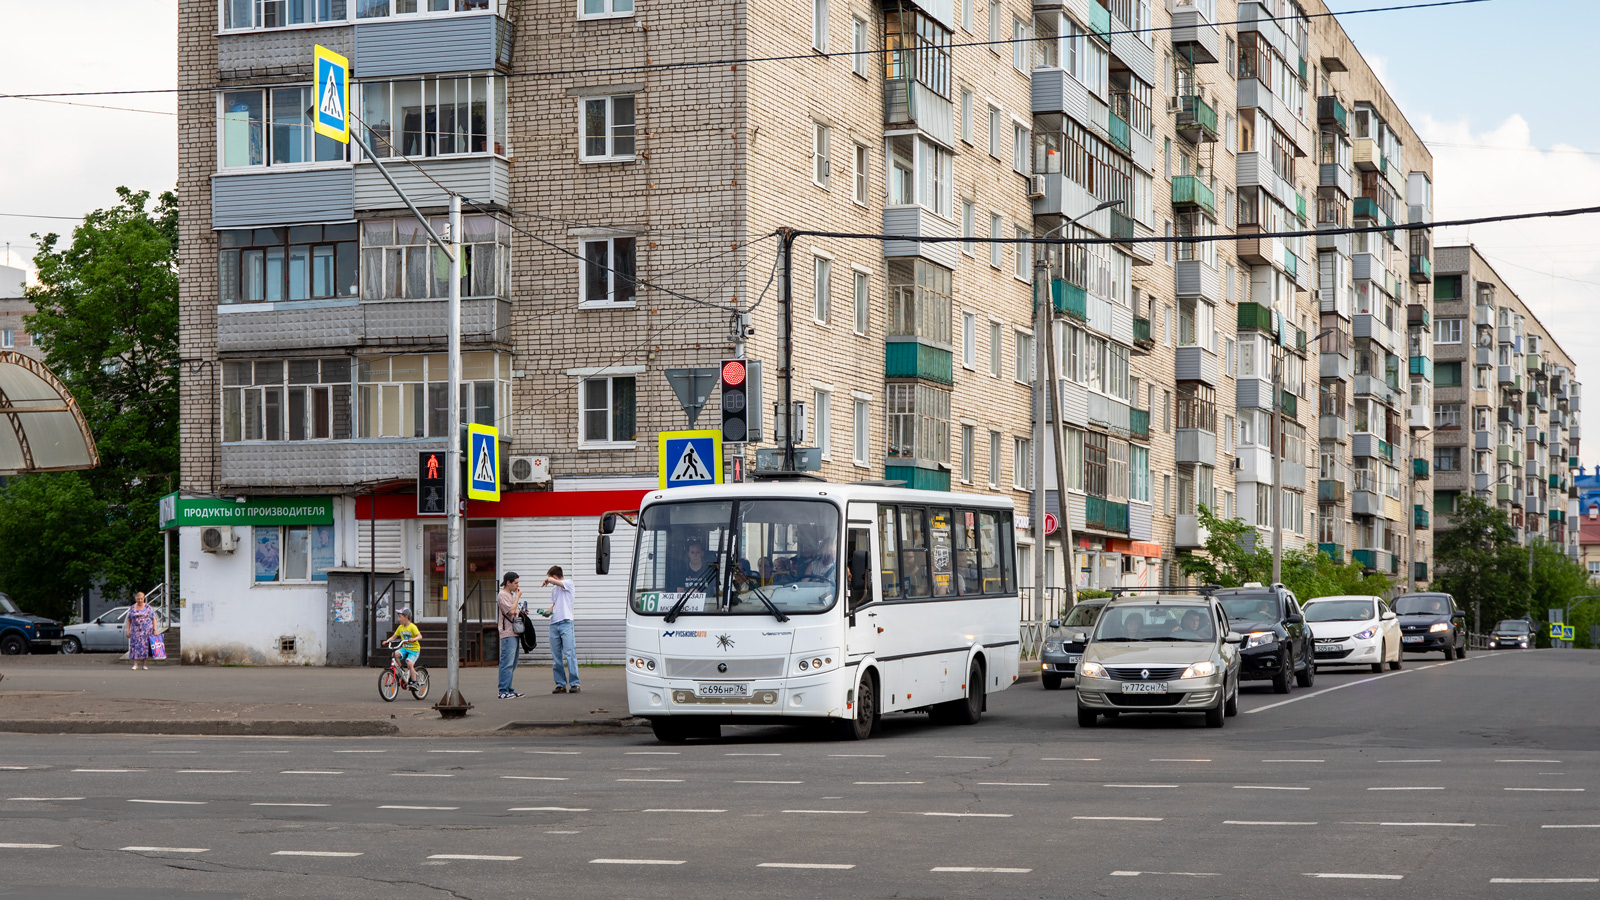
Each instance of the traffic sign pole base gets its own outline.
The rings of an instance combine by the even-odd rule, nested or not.
[[[459,690],[448,691],[434,707],[440,714],[443,719],[456,719],[464,717],[474,706],[466,700]]]

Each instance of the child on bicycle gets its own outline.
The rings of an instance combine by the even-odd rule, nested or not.
[[[412,621],[408,610],[396,610],[397,627],[389,642],[403,641],[393,654],[395,660],[405,665],[408,677],[407,690],[415,683],[417,676],[415,665],[420,653],[420,630]]]

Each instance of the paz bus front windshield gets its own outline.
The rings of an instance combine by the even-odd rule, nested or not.
[[[832,608],[838,594],[840,517],[838,508],[826,502],[767,499],[669,502],[652,505],[641,514],[631,594],[632,610],[642,614],[665,614],[683,600],[680,613],[702,615],[772,614],[765,600],[786,614],[818,613]]]

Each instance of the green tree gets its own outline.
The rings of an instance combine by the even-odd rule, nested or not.
[[[1269,543],[1260,539],[1259,531],[1239,518],[1223,519],[1203,504],[1200,508],[1200,523],[1208,532],[1204,555],[1189,552],[1179,559],[1180,570],[1204,583],[1232,587],[1251,582],[1266,584],[1272,581],[1272,556]],[[1281,559],[1282,582],[1301,599],[1352,594],[1386,596],[1393,586],[1388,576],[1367,573],[1356,563],[1340,564],[1318,549],[1283,548]]]
[[[118,203],[87,215],[64,247],[58,234],[43,235],[35,260],[39,283],[27,293],[36,310],[25,322],[42,347],[47,365],[70,389],[96,439],[100,468],[67,476],[18,477],[0,496],[0,520],[14,520],[16,512],[38,514],[38,499],[70,497],[93,513],[96,528],[85,534],[71,515],[54,537],[24,531],[0,534],[0,557],[28,558],[42,543],[54,564],[20,574],[0,565],[0,588],[20,598],[35,588],[18,580],[34,578],[69,604],[87,587],[81,573],[90,570],[108,593],[122,597],[160,581],[163,565],[156,506],[167,482],[148,478],[135,486],[135,475],[178,472],[177,355],[177,196],[166,191],[152,203],[150,192],[117,188]]]
[[[85,473],[66,472],[14,477],[0,492],[0,586],[26,611],[65,620],[75,610],[76,600],[88,590],[100,567],[98,547],[104,525],[103,505],[97,502]]]
[[[1468,610],[1478,609],[1485,627],[1498,620],[1536,614],[1529,603],[1528,562],[1527,551],[1517,543],[1515,532],[1505,512],[1477,497],[1462,497],[1452,518],[1452,527],[1436,535],[1434,549],[1437,589],[1451,594]]]

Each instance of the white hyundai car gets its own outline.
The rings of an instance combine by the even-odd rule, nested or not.
[[[1381,597],[1366,595],[1347,595],[1316,598],[1302,603],[1303,614],[1312,631],[1318,667],[1342,665],[1370,665],[1373,672],[1382,672],[1385,663],[1394,671],[1402,668],[1400,627],[1396,616]]]

